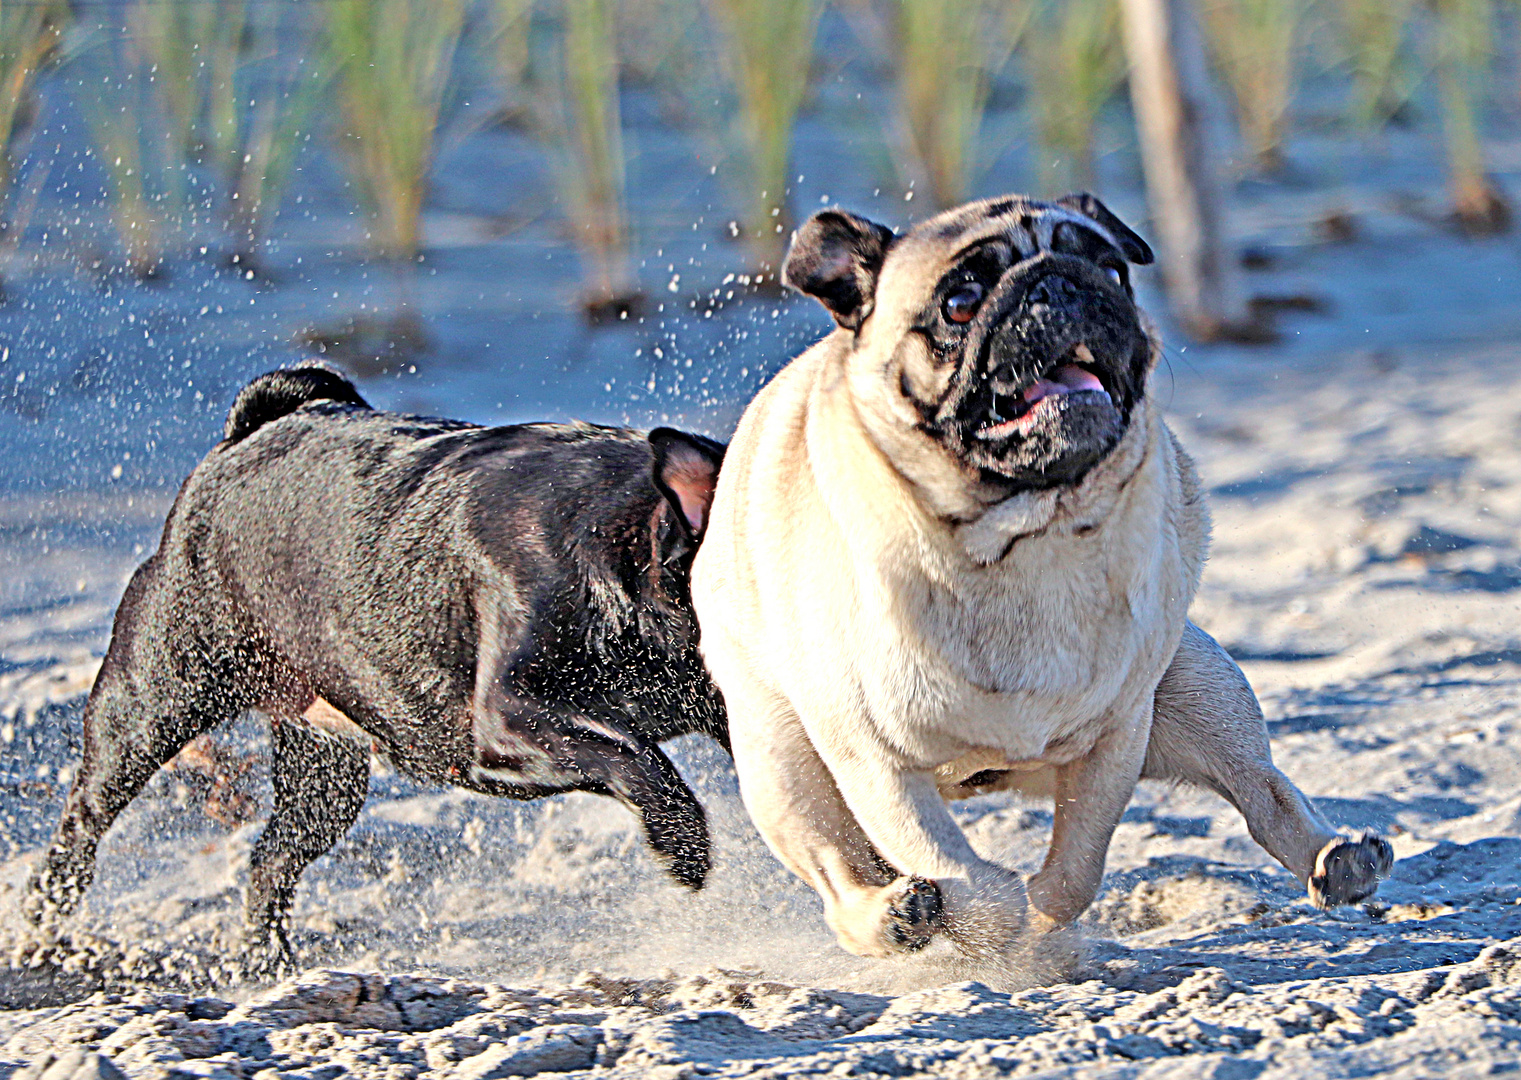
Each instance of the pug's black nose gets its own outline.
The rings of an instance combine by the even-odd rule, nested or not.
[[[1029,305],[1043,304],[1051,308],[1071,306],[1078,301],[1079,291],[1075,283],[1062,275],[1054,274],[1043,278],[1031,287],[1027,295],[1027,301]]]

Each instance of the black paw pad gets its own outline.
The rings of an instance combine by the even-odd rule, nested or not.
[[[1325,908],[1359,902],[1373,896],[1380,880],[1388,876],[1394,860],[1392,847],[1387,840],[1366,832],[1360,839],[1340,838],[1326,845],[1317,856],[1315,868],[1307,883],[1309,896],[1318,907]]]
[[[906,951],[917,951],[927,945],[934,933],[941,927],[943,919],[943,898],[937,883],[921,878],[911,878],[893,901],[889,904],[887,930],[893,944]]]

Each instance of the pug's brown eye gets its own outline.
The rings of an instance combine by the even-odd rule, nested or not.
[[[969,322],[976,314],[985,294],[984,286],[976,282],[967,282],[958,288],[945,300],[944,308],[947,318],[954,323],[963,324]]]

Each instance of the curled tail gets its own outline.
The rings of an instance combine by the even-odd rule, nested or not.
[[[352,383],[337,373],[321,367],[310,366],[277,370],[259,376],[247,384],[238,394],[229,412],[224,431],[224,440],[231,443],[240,440],[265,424],[282,417],[309,402],[326,400],[369,408]]]

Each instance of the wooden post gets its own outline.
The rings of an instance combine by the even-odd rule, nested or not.
[[[1190,0],[1121,0],[1132,103],[1137,121],[1150,210],[1161,252],[1161,268],[1171,311],[1191,336],[1201,340],[1260,338],[1266,330],[1248,316],[1236,263],[1223,233],[1223,189],[1210,140],[1218,127],[1202,37]]]

